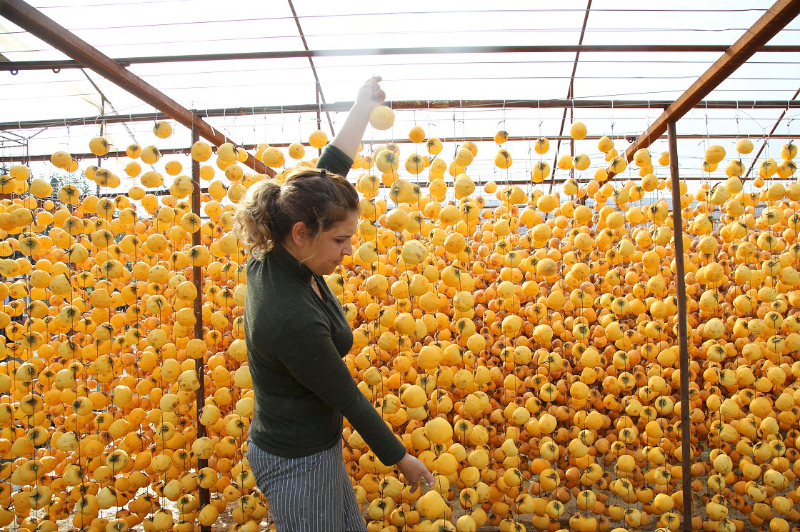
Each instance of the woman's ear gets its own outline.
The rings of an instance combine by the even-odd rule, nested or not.
[[[311,231],[305,223],[300,221],[294,224],[292,228],[291,235],[292,240],[294,244],[298,246],[302,246],[307,243],[311,236]]]

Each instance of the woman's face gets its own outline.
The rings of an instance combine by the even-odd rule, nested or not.
[[[357,230],[358,224],[358,212],[351,212],[346,218],[320,233],[316,239],[309,239],[306,243],[307,258],[303,263],[313,272],[319,275],[329,275],[339,266],[346,255],[351,255],[353,251],[351,239]]]

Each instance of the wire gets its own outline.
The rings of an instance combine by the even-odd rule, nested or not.
[[[252,72],[278,72],[307,70],[308,66],[303,66],[267,68],[248,68],[199,70],[184,72],[169,72],[140,75],[140,77],[149,79],[182,76],[241,73]],[[424,66],[443,66],[494,65],[521,65],[554,64],[567,64],[562,60],[525,60],[523,61],[469,61],[447,62],[425,62]],[[670,64],[694,64],[711,65],[713,61],[647,60],[632,60],[628,61],[612,60],[592,60],[582,59],[580,64],[606,64],[610,65],[619,64],[651,64],[655,65]],[[317,70],[339,70],[347,68],[378,68],[412,66],[419,67],[420,62],[402,62],[398,63],[361,63],[357,66],[346,64],[317,65]],[[800,61],[748,61],[747,64],[780,65],[800,65]],[[0,83],[0,86],[13,86],[42,85],[41,81],[29,82]],[[84,80],[80,78],[75,80],[69,79],[62,79],[46,82],[50,84],[71,83]],[[744,78],[732,77],[727,79],[746,79]],[[793,78],[768,78],[772,79],[795,79]],[[765,77],[758,77],[759,82]],[[66,75],[61,72],[60,77]]]
[[[200,85],[160,86],[160,90],[165,91],[182,92],[190,90],[201,90],[225,88],[231,90],[235,88],[271,87],[278,86],[286,87],[290,85],[299,86],[307,85],[306,81],[287,82],[283,81],[272,83],[260,83],[212,84]],[[411,78],[403,78],[391,79],[392,82],[419,82],[442,81],[483,81],[516,80],[563,79],[566,78],[543,78],[539,76],[524,76],[510,77],[498,76],[495,77]],[[683,93],[686,88],[677,88],[654,91],[641,91],[626,93],[591,95],[576,97],[575,100],[624,96]],[[18,96],[0,99],[0,101],[33,100],[52,98],[63,98],[77,96],[84,96],[95,95],[94,91],[67,95],[52,95]],[[767,92],[786,92],[793,89],[772,88],[744,89],[715,89],[715,92],[754,92],[758,93]],[[675,78],[607,78],[603,77],[579,79],[693,79],[697,76]],[[351,83],[351,80],[342,80],[340,81],[326,81],[326,85]],[[763,81],[763,78],[754,78],[753,79]],[[786,78],[787,82],[794,80]]]
[[[82,9],[88,7],[114,7],[133,6],[149,4],[158,4],[173,3],[192,2],[196,0],[138,0],[131,2],[119,2],[107,3],[85,4],[75,5],[77,4],[67,5],[37,6],[37,9],[41,10],[48,9],[58,9],[65,8]]]
[[[765,13],[766,9],[749,8],[735,9],[634,9],[593,8],[591,12],[602,13],[695,13],[743,13],[750,12]],[[429,11],[415,11],[383,13],[339,13],[297,16],[301,19],[316,19],[380,17],[415,16],[442,14],[455,14],[453,10],[433,10]],[[481,14],[542,13],[565,13],[578,12],[583,13],[586,9],[556,8],[530,10],[526,9],[484,9],[459,11],[458,15]],[[74,5],[41,6],[37,9],[83,8],[90,7],[113,7],[185,2],[193,0],[141,0],[134,2],[124,3],[120,2]],[[178,24],[192,24],[212,22],[266,21],[294,20],[294,17],[282,16],[280,17],[260,17],[248,19],[232,19],[221,21],[205,21],[177,23]],[[99,27],[79,28],[80,29],[107,29]],[[121,26],[125,27],[138,27],[136,26]]]
[[[576,33],[581,31],[577,28],[483,28],[464,30],[459,29],[449,30],[438,30],[434,33],[429,31],[385,31],[365,32],[356,34],[348,33],[334,34],[330,33],[306,35],[312,38],[338,38],[357,37],[362,39],[367,36],[383,38],[389,35],[414,36],[424,36],[448,34],[452,35],[457,34],[472,35],[478,33],[494,33],[498,34],[507,33]],[[140,41],[127,43],[96,44],[94,48],[108,48],[130,46],[147,46],[220,42],[240,42],[256,40],[295,39],[298,35],[265,35],[256,37],[233,37],[229,38],[180,40],[147,42]],[[656,32],[671,33],[709,33],[744,32],[750,28],[593,28],[585,30],[589,33],[652,33]],[[6,50],[6,53],[26,53],[54,51],[54,47],[42,49],[14,50]],[[785,28],[781,31],[786,33],[800,31],[800,29]]]
[[[425,62],[423,66],[445,66],[481,65],[487,64],[496,65],[508,64],[513,65],[564,64],[569,62],[559,59],[538,59],[534,60],[474,61],[437,61]],[[652,59],[643,60],[581,59],[580,64],[605,64],[610,65],[621,64],[652,64],[656,65],[669,64],[696,64],[709,65],[713,64],[713,60],[690,60]],[[325,65],[317,65],[318,70],[340,69],[347,68],[368,68],[410,66],[419,67],[421,63],[417,61],[412,62],[405,61],[401,62],[361,63],[355,65],[344,63],[337,63]],[[304,70],[309,67],[305,66],[289,66],[273,68],[265,67],[246,69],[237,68],[233,69],[201,70],[184,74],[205,74],[277,71],[287,71]],[[782,60],[768,61],[748,60],[746,65],[799,65],[800,61],[788,61]],[[178,73],[170,72],[148,75],[152,77],[182,75]],[[333,56],[318,59],[327,61],[334,60]],[[385,56],[386,60],[392,57],[403,57],[401,56]],[[195,62],[186,62],[187,66]],[[136,66],[144,65],[148,63],[141,63]]]
[[[535,75],[533,76],[512,76],[453,77],[409,78],[393,78],[389,80],[393,82],[444,81],[470,81],[493,80],[527,80],[531,79],[542,80],[559,80],[570,79],[570,76],[547,76]],[[695,75],[685,76],[575,76],[574,80],[638,80],[645,79],[649,80],[696,79]],[[144,80],[155,78],[182,77],[220,73],[232,73],[232,71],[201,71],[199,72],[177,73],[173,72],[157,74],[139,75]],[[726,79],[732,80],[770,82],[781,81],[800,81],[800,78],[778,77],[767,78],[763,76],[755,77],[739,77],[733,76]],[[42,82],[29,82],[24,83],[16,83],[0,84],[0,86],[41,86]],[[237,87],[246,86],[253,86],[239,83],[233,83],[229,85],[209,85],[201,88]],[[46,83],[50,84],[76,83],[84,80],[58,80]],[[350,79],[325,81],[327,83],[351,83]],[[239,70],[236,72],[263,72],[263,69],[249,69],[247,70]],[[159,87],[165,90],[171,90],[184,88],[183,84],[178,87]],[[296,70],[307,70],[308,67],[297,67]],[[284,85],[288,83],[280,83]]]

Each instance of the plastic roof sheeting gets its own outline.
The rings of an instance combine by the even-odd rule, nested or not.
[[[361,48],[578,44],[587,6],[587,0],[535,5],[525,1],[504,2],[497,10],[485,2],[461,1],[455,11],[443,4],[411,0],[392,4],[298,0],[293,3],[310,50]],[[303,50],[303,44],[288,1],[254,2],[231,0],[224,4],[203,0],[30,0],[30,4],[112,58],[238,52]],[[575,53],[372,55],[313,58],[326,102],[351,101],[359,85],[373,74],[382,75],[389,100],[542,100],[566,98]],[[308,58],[133,64],[130,70],[188,108],[224,108],[315,103],[315,81]],[[718,2],[707,0],[648,2],[593,0],[582,44],[591,45],[732,44],[772,5],[772,1]],[[718,53],[688,53],[582,52],[576,71],[573,96],[578,99],[674,100],[720,57]],[[0,121],[10,121],[99,115],[102,92],[107,99],[106,114],[144,113],[154,109],[89,70],[0,72]],[[368,130],[368,140],[404,139],[409,128],[417,122],[431,135],[446,137],[490,136],[501,127],[523,138],[558,135],[562,109],[456,109],[398,111],[395,128],[384,136]],[[800,70],[797,53],[758,53],[708,96],[708,100],[790,100],[800,86]],[[303,141],[316,126],[316,113],[228,117],[208,120],[240,143]],[[783,110],[742,110],[695,110],[678,123],[678,133],[702,135],[719,133],[764,136]],[[76,153],[87,151],[86,140],[97,133],[97,123],[86,128],[50,128],[43,131],[21,130],[0,135],[0,160],[63,149]],[[645,109],[574,109],[574,119],[586,122],[590,134],[614,134],[623,150],[628,136],[637,136],[661,113],[661,108]],[[63,54],[7,21],[0,19],[0,53],[10,61],[67,59]],[[148,123],[107,126],[106,132],[121,149],[134,139],[153,137]],[[800,20],[795,19],[770,44],[799,43]],[[797,134],[799,110],[791,109],[777,133]],[[176,134],[158,147],[188,147],[188,131],[177,127]],[[514,158],[525,159],[529,148],[524,141],[508,146]],[[685,155],[689,168],[697,164],[700,146]],[[576,145],[576,150],[590,154],[597,142]],[[651,148],[656,153],[667,147],[664,139]],[[335,128],[345,114],[331,113]],[[16,135],[26,140],[26,146],[8,140]],[[482,170],[491,174],[491,156]]]

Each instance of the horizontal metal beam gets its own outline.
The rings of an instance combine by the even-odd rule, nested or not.
[[[494,180],[499,186],[514,185],[521,186],[536,185],[528,179],[500,179]],[[690,182],[714,182],[716,179],[710,179],[704,176],[687,176],[681,178],[681,181]],[[101,198],[111,198],[127,193],[122,191],[113,191],[111,192],[94,193],[95,196]],[[147,189],[146,193],[152,194],[156,196],[166,196],[171,194],[170,189]],[[562,185],[570,177],[561,177],[555,179],[554,185]],[[412,180],[412,182],[417,183],[422,187],[426,189],[427,185],[422,178],[417,180]],[[208,193],[208,187],[200,187],[200,194]],[[549,185],[550,181],[549,179],[542,183],[537,183],[540,185]],[[583,180],[578,180],[580,186],[587,183]],[[481,185],[475,184],[481,186],[490,180],[484,180]],[[666,194],[662,199],[669,200]],[[452,184],[449,180],[447,184]]]
[[[500,187],[507,185],[516,185],[520,186],[535,185],[549,186],[551,179],[547,178],[541,183],[533,183],[528,179],[513,179],[482,179],[483,184],[489,181],[493,181]],[[720,181],[724,181],[723,177],[727,180],[727,176],[714,176],[710,177],[699,175],[693,176],[681,177],[681,181],[692,182],[707,182],[714,183]],[[566,175],[562,177],[557,177],[554,181],[554,185],[560,185],[565,183],[570,177]],[[580,186],[585,186],[589,180],[585,179],[575,178]],[[662,199],[669,201],[669,197],[671,196],[671,192],[667,190]],[[642,179],[637,176],[630,176],[636,182]],[[421,179],[419,183],[421,187],[426,187],[428,183],[423,183]],[[669,179],[669,176],[662,176],[661,179]],[[449,185],[452,181],[447,181]],[[632,204],[637,202],[628,202]]]
[[[513,108],[543,109],[556,108],[605,109],[662,109],[671,105],[673,101],[661,100],[589,100],[553,99],[551,100],[431,100],[389,101],[385,104],[395,109],[458,109]],[[107,124],[163,120],[171,118],[162,112],[151,112],[123,115],[101,115],[56,119],[7,122],[0,122],[0,131],[6,131],[60,127],[95,126],[101,123]],[[320,104],[309,104],[274,106],[258,106],[194,110],[195,115],[202,118],[213,118],[276,114],[310,113],[319,111],[346,112],[352,107],[353,101]],[[800,101],[768,100],[761,101],[743,100],[741,101],[701,101],[696,107],[702,109],[789,109],[800,108]]]
[[[721,134],[685,134],[676,136],[680,140],[727,139],[731,140],[750,137],[754,139],[761,137],[761,132],[750,135],[725,133]],[[444,143],[459,143],[468,141],[475,142],[494,142],[494,137],[470,136],[463,137],[437,137]],[[50,160],[50,154],[38,154],[26,156],[22,155],[18,156],[0,157],[4,161],[37,162]],[[162,155],[188,154],[191,148],[166,148],[159,150]],[[532,136],[508,136],[508,142],[524,142],[536,139],[538,135]],[[75,160],[95,159],[98,157],[90,152],[71,154]],[[101,159],[127,158],[126,151],[112,151]],[[389,142],[404,143],[404,140],[392,139],[376,139],[367,142],[375,146]],[[775,134],[768,137],[772,139],[796,139],[797,135]],[[551,141],[568,141],[572,138],[566,135],[546,137]],[[272,147],[285,148],[292,143],[286,142],[270,143]],[[584,140],[599,140],[601,135],[587,135]],[[240,146],[248,150],[256,149],[256,144],[244,144]],[[624,139],[630,142],[636,137],[615,137],[616,140]]]
[[[150,189],[145,192],[157,196],[166,196],[171,194],[171,191],[168,189]],[[119,192],[106,192],[97,194],[93,194],[99,198],[111,198],[115,197],[119,195],[123,195],[126,193],[118,191]],[[208,193],[208,187],[200,187],[200,194]],[[200,213],[201,218],[204,216]]]
[[[728,45],[544,45],[540,46],[456,46],[434,47],[367,48],[319,50],[300,50],[286,51],[175,55],[131,57],[113,59],[121,66],[126,67],[137,64],[148,64],[237,60],[303,58],[341,57],[387,55],[481,54],[494,53],[614,53],[624,52],[631,53],[723,53],[728,49]],[[70,60],[45,60],[43,61],[13,61],[0,63],[0,71],[9,71],[13,73],[26,70],[57,70],[83,68],[81,62]],[[762,47],[761,52],[796,53],[800,52],[800,46],[790,45],[773,45]]]
[[[197,129],[202,137],[217,146],[227,142],[233,142],[202,119],[171,98],[128,70],[22,0],[2,0],[0,4],[0,15],[54,47],[80,64],[91,69],[154,108],[158,109],[188,128]],[[256,160],[251,154],[245,164],[257,172],[269,172],[268,168],[260,161]]]
[[[669,122],[675,122],[696,106],[708,95],[776,35],[800,13],[800,0],[778,0],[703,74],[673,103],[650,126],[626,151],[627,160],[632,161],[635,151],[647,147],[666,132]]]

